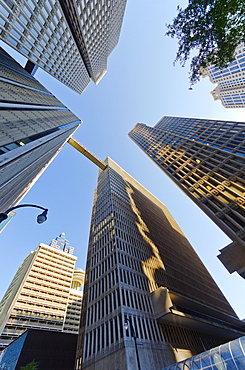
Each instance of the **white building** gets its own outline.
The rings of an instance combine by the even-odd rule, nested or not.
[[[214,66],[211,66],[201,71],[203,77],[208,76],[212,83],[218,83],[217,87],[210,93],[213,95],[214,100],[221,100],[222,104],[227,108],[238,108],[245,107],[245,46],[243,42],[236,49],[233,62],[232,62],[225,68],[220,69]]]
[[[21,0],[0,0],[0,38],[27,58],[35,65],[37,65],[78,93],[82,93],[91,80],[97,84],[105,73],[107,66],[107,58],[118,42],[125,8],[127,0],[44,0],[40,1],[34,0],[25,1]]]
[[[18,270],[0,304],[0,350],[2,350],[10,343],[19,336],[26,330],[31,328],[36,329],[50,330],[77,334],[79,329],[80,316],[83,292],[79,289],[83,286],[84,272],[80,269],[75,269],[75,265],[77,258],[68,251],[64,251],[60,242],[60,248],[51,246],[41,243],[38,248],[27,256]],[[61,233],[60,238],[65,242],[65,234]]]

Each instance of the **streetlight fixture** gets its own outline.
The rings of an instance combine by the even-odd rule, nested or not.
[[[137,345],[137,338],[132,322],[131,317],[129,317],[125,316],[124,321],[124,327],[126,331],[130,328],[132,338],[134,339],[135,347],[136,357],[138,370],[141,370],[140,365],[138,350]]]
[[[37,216],[37,223],[40,224],[46,221],[47,219],[47,214],[48,210],[47,209],[45,210],[40,214]]]
[[[8,218],[8,213],[9,213],[13,210],[18,208],[27,207],[33,207],[38,208],[43,210],[43,212],[37,216],[37,223],[40,224],[46,221],[47,219],[47,215],[48,209],[44,208],[43,207],[31,204],[22,204],[24,205],[20,205],[14,206],[10,208],[6,211],[4,213],[0,213],[0,223]]]

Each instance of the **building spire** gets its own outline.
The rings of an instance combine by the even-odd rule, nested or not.
[[[49,245],[53,247],[61,250],[67,253],[72,254],[73,254],[74,250],[74,248],[70,246],[69,241],[67,240],[64,232],[62,232],[59,236],[54,239],[52,239]]]

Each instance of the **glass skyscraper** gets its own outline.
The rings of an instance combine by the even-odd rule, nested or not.
[[[1,108],[0,117],[0,129],[1,133],[0,142],[0,191],[1,195],[0,208],[0,212],[5,212],[8,208],[17,204],[39,177],[69,138],[80,125],[80,120],[72,113],[42,85],[0,47],[0,104]]]
[[[78,349],[76,369],[116,369],[133,370],[137,369],[136,347],[138,351],[141,370],[158,370],[175,362],[201,352],[206,348],[210,348],[242,335],[244,323],[240,321],[165,206],[125,171],[108,157],[105,162],[108,166],[104,171],[100,170],[97,187],[95,191],[87,259],[81,327],[78,343]],[[128,329],[124,326],[125,322],[130,324]]]
[[[208,76],[211,82],[218,84],[214,90],[210,93],[213,95],[214,100],[221,100],[222,104],[227,108],[238,108],[245,107],[245,75],[245,44],[243,43],[237,47],[235,51],[234,60],[225,68],[218,68],[214,66],[211,66],[201,70],[202,76],[204,77]]]
[[[129,135],[138,145],[192,200],[230,237],[233,242],[221,250],[219,258],[230,272],[236,271],[245,279],[245,234],[244,230],[245,222],[245,122],[231,122],[215,120],[173,117],[163,117],[153,128],[142,124],[137,124],[131,131]]]
[[[23,1],[19,0],[0,0],[0,39],[5,42],[26,57],[29,61],[28,67],[37,65],[66,85],[79,93],[83,92],[91,80],[97,84],[106,72],[107,66],[107,59],[117,43],[119,38],[126,4],[126,0],[46,0],[42,1],[34,0]]]

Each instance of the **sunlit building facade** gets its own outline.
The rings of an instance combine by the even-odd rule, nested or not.
[[[245,279],[245,234],[244,230],[245,224],[245,122],[232,122],[202,119],[171,117],[163,117],[153,128],[142,124],[137,124],[131,131],[129,135],[148,156],[193,200],[227,235],[233,242],[222,249],[219,258],[231,274],[235,270]]]
[[[218,84],[214,90],[210,93],[213,95],[214,100],[220,100],[226,108],[245,108],[245,47],[244,42],[237,47],[235,52],[234,59],[226,68],[218,68],[214,66],[209,67],[201,70],[202,77],[208,76],[211,82]]]
[[[210,348],[242,335],[244,324],[238,318],[165,206],[133,178],[108,157],[105,162],[108,166],[104,171],[100,171],[96,190],[95,190],[87,261],[81,324],[81,331],[79,336],[76,369],[84,369],[91,370],[97,368],[104,370],[111,368],[115,369],[136,370],[137,366],[136,347],[138,351],[140,367],[143,370],[159,370],[164,367],[203,351],[203,346]],[[124,325],[125,321],[130,324],[127,330]]]
[[[37,65],[66,85],[81,94],[91,80],[97,84],[105,73],[107,68],[107,58],[118,42],[126,4],[126,0],[47,0],[43,1],[33,0],[26,1],[18,0],[0,0],[0,38],[27,58],[32,65]]]
[[[83,292],[82,290],[84,279],[84,271],[75,268],[75,264],[77,259],[72,253],[72,249],[62,247],[62,242],[55,247],[41,243],[37,249],[28,255],[19,268],[3,298],[0,304],[0,350],[2,350],[26,330],[31,328],[36,329],[49,330],[69,333],[78,334],[80,321]],[[65,234],[61,233],[60,238],[65,241]]]
[[[0,191],[1,195],[0,206],[0,212],[5,212],[8,208],[17,204],[32,186],[58,153],[69,138],[79,126],[81,122],[74,114],[57,99],[0,47],[0,104],[1,108],[0,119]]]

